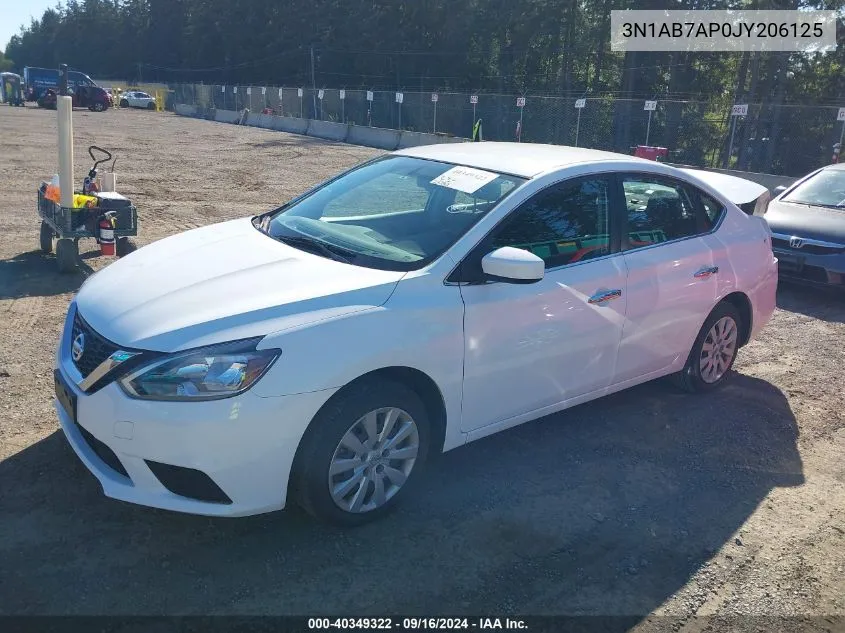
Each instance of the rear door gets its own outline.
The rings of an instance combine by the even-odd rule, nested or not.
[[[702,324],[716,301],[718,267],[715,263],[709,233],[714,229],[713,222],[708,220],[693,188],[678,180],[652,174],[629,173],[619,177],[628,212],[624,214],[627,224],[622,236],[622,245],[627,273],[627,315],[619,351],[616,379],[617,383],[659,374],[681,359],[685,360]]]

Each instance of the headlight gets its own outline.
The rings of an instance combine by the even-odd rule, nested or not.
[[[279,349],[255,350],[256,345],[261,339],[257,338],[196,349],[167,356],[136,369],[119,380],[119,384],[128,395],[135,398],[154,400],[213,400],[229,397],[246,391],[263,375],[281,353]]]

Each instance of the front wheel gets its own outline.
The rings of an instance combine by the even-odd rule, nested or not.
[[[297,501],[309,514],[323,521],[346,526],[358,525],[375,519],[390,511],[400,496],[416,478],[426,459],[430,444],[430,426],[425,406],[415,392],[402,384],[389,381],[373,381],[349,387],[326,405],[312,421],[295,460],[293,479]]]
[[[121,101],[120,99],[119,106],[122,108],[128,107],[130,105],[129,104],[128,100],[124,99],[122,99]]]
[[[722,384],[729,376],[738,351],[742,321],[738,311],[731,303],[721,302],[713,310],[700,330],[683,370],[673,376],[675,383],[684,390],[694,392],[710,390]]]
[[[95,112],[103,112],[105,109],[105,104],[101,102],[96,102],[90,106],[90,109]]]

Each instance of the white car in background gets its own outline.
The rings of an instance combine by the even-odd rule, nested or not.
[[[147,93],[139,91],[129,91],[121,94],[119,104],[123,108],[127,107],[140,108],[152,110],[156,109],[156,99]]]
[[[110,497],[161,508],[205,515],[240,516],[280,509],[293,500],[322,520],[354,525],[381,515],[400,498],[430,456],[551,413],[666,375],[688,390],[711,390],[727,379],[738,350],[762,329],[774,311],[778,270],[765,220],[742,212],[726,196],[693,175],[657,162],[592,150],[531,144],[465,143],[418,147],[383,156],[350,170],[264,215],[212,225],[163,239],[113,263],[87,280],[71,303],[57,352],[55,376],[58,418],[70,443]]]

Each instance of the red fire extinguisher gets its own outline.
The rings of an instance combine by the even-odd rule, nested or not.
[[[114,233],[115,223],[113,214],[104,214],[100,219],[98,224],[99,232],[99,236],[98,240],[100,244],[101,251],[101,255],[106,256],[115,256],[115,240]]]

